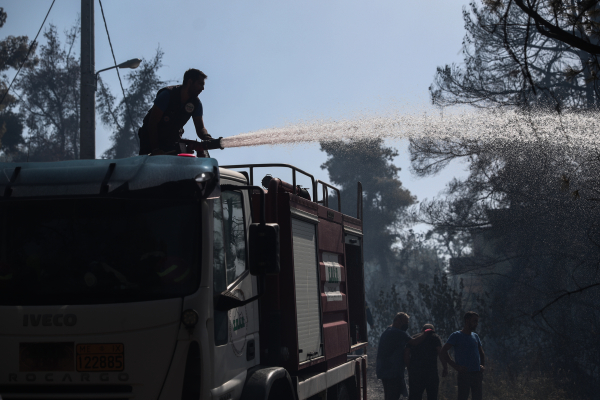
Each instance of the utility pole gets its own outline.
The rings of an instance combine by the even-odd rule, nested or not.
[[[96,89],[95,74],[95,49],[94,26],[94,0],[81,0],[81,53],[80,106],[80,159],[95,159],[95,93]]]

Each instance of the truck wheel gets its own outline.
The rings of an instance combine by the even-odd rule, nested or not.
[[[288,382],[284,379],[280,379],[275,381],[269,392],[268,400],[294,400],[294,395],[292,392]]]

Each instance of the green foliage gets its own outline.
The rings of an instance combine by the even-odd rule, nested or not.
[[[373,321],[374,323],[369,333],[371,338],[369,340],[372,346],[378,347],[380,337],[387,327],[391,325],[396,314],[401,310],[407,310],[406,303],[402,301],[395,285],[392,285],[389,291],[380,290],[378,298],[370,308],[373,316]]]
[[[489,314],[488,300],[489,296],[487,293],[466,293],[462,278],[456,282],[443,271],[439,271],[433,275],[431,285],[425,282],[418,282],[418,292],[415,296],[409,289],[404,296],[398,290],[397,285],[392,285],[389,291],[380,290],[378,299],[371,308],[374,319],[374,324],[370,332],[370,342],[377,346],[379,338],[383,332],[392,322],[395,315],[399,312],[406,312],[410,317],[410,323],[409,332],[414,333],[419,332],[424,324],[428,323],[433,324],[437,333],[443,338],[447,338],[452,332],[463,328],[463,316],[468,311],[476,311],[480,316],[480,325],[478,329],[478,333],[482,339],[486,336],[486,319]]]
[[[460,279],[458,290],[450,285],[446,274],[435,274],[432,285],[425,283],[419,283],[419,293],[432,323],[441,337],[447,337],[451,332],[455,331],[462,326],[463,302],[463,291],[464,287],[463,280]]]
[[[112,146],[103,154],[103,158],[123,158],[137,155],[139,151],[138,129],[142,126],[143,119],[152,106],[157,91],[167,84],[158,77],[158,71],[162,65],[163,52],[159,48],[151,60],[144,59],[138,68],[127,74],[126,79],[130,84],[125,93],[125,98],[121,99],[118,105],[114,104],[116,99],[107,86],[100,80],[98,95],[98,109],[103,123],[113,131],[111,138]]]
[[[0,42],[0,71],[7,71],[9,68],[18,69],[21,64],[24,60],[29,50],[28,36],[8,36]],[[24,63],[23,68],[32,68],[36,66],[39,60],[33,56]],[[34,50],[37,45],[34,44]]]
[[[11,157],[19,151],[19,146],[24,144],[23,133],[23,124],[20,117],[8,109],[15,106],[17,102],[16,97],[8,93],[0,107],[0,149],[5,155]],[[8,76],[4,73],[10,69],[18,69],[23,62],[29,50],[28,36],[9,36],[0,41],[0,98],[4,96],[8,87],[9,83]],[[26,70],[31,69],[36,66],[39,60],[35,56],[35,50],[38,44],[32,43],[32,48],[30,56],[23,66]],[[2,28],[7,19],[7,14],[1,6],[0,8],[0,28]]]
[[[419,294],[425,310],[428,323],[432,323],[435,327],[436,331],[441,337],[446,338],[453,332],[462,328],[464,323],[463,318],[464,314],[468,311],[476,311],[480,316],[480,324],[478,327],[478,335],[483,339],[487,333],[489,310],[489,303],[490,294],[484,291],[476,292],[469,292],[465,290],[465,286],[463,278],[454,278],[443,272],[439,272],[434,275],[432,285],[425,283],[419,283]]]
[[[592,108],[598,105],[598,60],[594,55],[569,47],[558,37],[550,38],[539,33],[533,20],[510,0],[485,0],[482,4],[472,1],[468,9],[463,10],[466,33],[463,43],[464,62],[459,65],[452,64],[438,67],[432,84],[429,89],[433,103],[440,106],[466,104],[478,107],[511,106],[524,107],[535,106],[548,106],[555,109],[572,108]],[[556,0],[541,0],[534,3],[536,9],[549,21],[568,31],[575,30],[582,39],[593,42],[597,40],[589,29],[571,26],[582,22],[598,19],[576,9],[583,7],[582,3],[564,8],[557,14],[553,12],[550,3]],[[576,15],[569,15],[571,9]],[[558,16],[565,11],[564,17]]]
[[[425,160],[432,166],[439,159],[451,159],[460,154],[468,154],[470,174],[465,180],[451,182],[444,199],[421,205],[421,221],[432,224],[436,232],[454,235],[462,234],[471,237],[470,251],[452,257],[449,267],[452,273],[471,277],[492,296],[486,300],[494,311],[486,320],[495,328],[486,332],[496,345],[495,359],[518,370],[539,357],[542,370],[548,373],[567,371],[574,386],[586,396],[597,391],[600,386],[594,376],[600,365],[600,347],[596,336],[588,333],[600,331],[600,277],[598,270],[600,228],[598,222],[600,215],[597,205],[598,182],[597,175],[600,165],[596,152],[579,151],[572,153],[558,146],[531,144],[506,144],[500,152],[483,142],[432,141],[419,143],[411,149],[422,171],[427,171]],[[571,195],[576,187],[579,198]]]
[[[25,71],[17,86],[21,92],[20,113],[28,130],[28,149],[19,157],[24,160],[35,161],[53,161],[73,159],[79,159],[79,102],[80,70],[79,61],[74,52],[75,45],[80,29],[76,26],[66,33],[66,41],[64,46],[61,42],[55,26],[51,25],[44,32],[46,43],[41,47],[39,64],[36,68]]]
[[[346,142],[321,142],[321,150],[327,153],[328,159],[320,168],[327,169],[332,183],[341,186],[342,212],[355,217],[357,208],[357,182],[361,181],[363,188],[363,221],[365,261],[378,263],[384,276],[389,276],[390,272],[389,268],[395,257],[392,247],[399,238],[399,229],[406,221],[406,211],[409,206],[415,203],[415,197],[411,195],[409,190],[403,187],[398,175],[400,169],[393,164],[393,160],[399,153],[391,147],[386,147],[382,139],[365,140]],[[329,204],[336,204],[337,200],[330,197]]]
[[[469,163],[469,176],[463,180],[455,180],[448,185],[445,198],[420,204],[420,221],[433,225],[435,234],[464,238],[467,250],[450,256],[449,271],[476,280],[478,286],[492,295],[486,300],[494,311],[486,320],[495,328],[486,332],[496,347],[494,357],[503,364],[519,371],[539,356],[542,371],[549,374],[568,371],[571,382],[585,396],[597,392],[600,387],[594,371],[600,367],[600,347],[596,336],[588,333],[600,331],[600,277],[598,267],[600,237],[598,199],[598,172],[600,164],[596,151],[573,150],[549,143],[503,143],[501,147],[494,147],[490,142],[450,140],[422,140],[411,143],[412,166],[425,176],[435,172],[439,162],[462,158]],[[556,135],[568,134],[568,128],[564,131],[557,129]]]
[[[3,96],[8,88],[8,77],[4,72],[10,69],[18,69],[23,62],[29,50],[28,36],[9,36],[0,41],[0,74],[0,98]],[[32,43],[32,50],[29,58],[22,68],[30,69],[37,65],[38,59],[34,56],[37,43]],[[13,107],[16,103],[16,98],[9,93],[0,106],[0,113],[7,107]],[[7,19],[7,14],[1,6],[0,8],[0,28],[2,28]]]
[[[405,301],[398,292],[396,285],[392,285],[389,291],[381,290],[377,299],[371,307],[374,323],[369,332],[369,341],[373,346],[378,347],[379,341],[382,334],[392,323],[395,316],[398,312],[407,312],[412,318],[412,315],[407,304],[409,300],[414,300],[412,293],[408,292]],[[411,325],[413,321],[411,317]]]
[[[19,150],[19,146],[24,145],[25,141],[23,137],[23,123],[20,116],[10,111],[6,111],[1,113],[0,114],[0,149],[6,154],[16,154]]]
[[[392,273],[390,278],[390,282],[396,282],[403,293],[411,289],[412,292],[418,292],[418,283],[430,281],[436,273],[438,273],[444,269],[446,265],[445,260],[440,257],[440,248],[436,243],[428,238],[426,234],[414,232],[412,228],[400,233],[400,239],[401,247],[394,250],[396,258],[392,266]]]
[[[75,52],[80,27],[76,26],[67,31],[64,46],[55,26],[51,25],[44,32],[45,44],[41,47],[40,56],[31,58],[24,66],[21,77],[14,89],[20,91],[19,115],[9,112],[0,113],[0,136],[3,154],[13,161],[53,161],[79,158],[79,113],[80,69],[79,60]],[[162,52],[159,48],[154,58],[143,62],[140,67],[126,77],[130,84],[126,91],[126,97],[115,106],[115,98],[103,82],[99,81],[98,106],[102,122],[110,127],[114,132],[112,136],[113,145],[103,157],[120,158],[137,155],[139,148],[137,131],[157,92],[166,83],[159,79],[157,72],[162,64]],[[19,66],[28,50],[27,37],[11,37],[0,42],[0,72]],[[6,85],[6,75],[0,78],[0,96]],[[6,14],[0,7],[0,28],[6,19]],[[15,105],[15,98],[8,97],[4,104]],[[23,138],[23,122],[27,129],[27,137]]]

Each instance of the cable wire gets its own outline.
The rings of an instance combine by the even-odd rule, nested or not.
[[[37,39],[43,27],[52,8],[56,0],[53,0],[51,5],[33,41],[30,46],[26,55],[18,70],[5,93],[0,101],[0,105],[3,103],[11,88],[16,79],[20,72],[20,71],[27,60],[33,48],[37,41]]]
[[[113,47],[111,41],[110,36],[105,17],[101,0],[99,2],[103,19],[108,39],[113,59],[116,69],[120,85],[124,98],[123,100],[125,105],[127,115],[128,115],[132,129],[136,128],[133,122],[133,120],[128,106],[127,99],[123,86],[118,67],[117,66],[116,59],[114,53]],[[139,140],[137,136],[134,131],[134,137]]]

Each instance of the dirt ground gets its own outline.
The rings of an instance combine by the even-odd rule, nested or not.
[[[380,380],[377,379],[376,374],[376,363],[377,349],[369,345],[367,352],[368,357],[367,376],[367,400],[383,400],[384,396],[383,387]]]
[[[367,400],[384,400],[384,395],[383,386],[380,380],[377,379],[376,372],[376,366],[377,348],[369,346],[367,350],[368,359],[367,374]],[[455,384],[456,378],[452,369],[451,369],[449,378],[445,379],[440,378],[440,392],[438,398],[441,400],[446,400],[449,398],[455,398],[456,388]],[[408,390],[408,376],[406,372],[405,379]],[[441,371],[441,363],[438,362],[438,371]],[[405,396],[400,399],[406,400]]]

